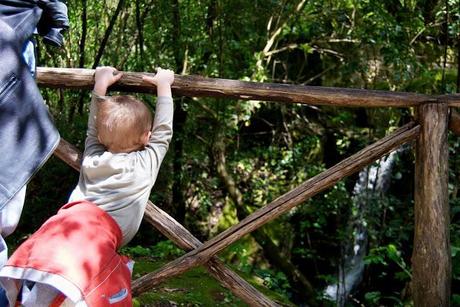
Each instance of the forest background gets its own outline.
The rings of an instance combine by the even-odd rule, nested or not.
[[[123,71],[154,72],[156,67],[169,68],[180,74],[263,82],[415,92],[429,95],[459,92],[460,0],[307,0],[184,0],[82,1],[68,0],[71,27],[65,35],[65,47],[58,49],[39,43],[38,66],[94,68],[103,65],[112,65]],[[413,109],[383,108],[339,108],[217,98],[175,97],[174,138],[151,196],[152,201],[170,214],[201,240],[205,241],[304,181],[404,124],[413,116]],[[238,271],[257,278],[261,283],[297,305],[313,301],[321,305],[410,306],[411,302],[410,288],[413,221],[414,151],[409,147],[404,147],[391,157],[391,167],[382,172],[383,164],[377,163],[360,173],[346,179],[226,249],[219,256]],[[78,174],[56,158],[51,158],[29,185],[24,213],[17,231],[7,242],[14,245],[23,241],[63,204],[78,180]],[[89,91],[41,89],[63,137],[83,149],[89,102]],[[449,199],[451,210],[451,237],[453,262],[452,303],[460,306],[460,203],[458,189],[460,181],[460,140],[455,135],[449,135]],[[133,256],[156,257],[176,257],[180,252],[158,232],[143,224],[141,230],[125,251]],[[343,281],[347,272],[356,268],[349,263],[358,234],[364,238],[358,245],[364,253],[358,264],[358,277],[346,300],[328,296],[325,289]],[[137,95],[154,108],[155,96]]]

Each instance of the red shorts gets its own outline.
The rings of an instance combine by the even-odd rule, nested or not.
[[[41,228],[23,243],[12,255],[5,266],[0,271],[0,281],[6,290],[10,303],[15,302],[21,281],[28,280],[54,287],[75,303],[92,307],[113,306],[132,306],[131,291],[131,272],[127,265],[130,260],[126,257],[118,254],[117,249],[121,243],[122,235],[119,227],[113,218],[95,204],[85,201],[79,201],[66,204],[59,210],[57,214],[46,221]]]

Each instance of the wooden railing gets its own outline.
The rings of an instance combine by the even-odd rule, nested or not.
[[[276,302],[271,301],[221,262],[216,254],[234,242],[322,191],[332,186],[343,178],[358,171],[407,142],[416,140],[415,181],[415,222],[412,267],[413,274],[412,291],[415,306],[449,306],[451,267],[449,234],[448,177],[448,149],[447,140],[449,107],[460,106],[460,95],[435,96],[398,92],[362,90],[261,83],[177,75],[173,87],[174,95],[228,97],[236,99],[274,101],[278,102],[355,107],[417,107],[417,122],[411,122],[378,141],[312,178],[270,203],[203,244],[181,225],[159,208],[149,202],[144,216],[147,221],[188,253],[157,270],[141,277],[133,282],[133,294],[137,295],[154,287],[166,279],[184,272],[198,265],[204,265],[210,274],[244,301],[252,306],[277,306]],[[91,89],[94,84],[93,75],[95,70],[83,69],[39,68],[37,82],[41,87]],[[142,73],[125,72],[118,85],[110,89],[135,92],[152,92],[152,88],[142,82]],[[79,169],[81,155],[75,147],[62,139],[55,154],[75,169]],[[460,127],[459,117],[453,117],[451,127]]]

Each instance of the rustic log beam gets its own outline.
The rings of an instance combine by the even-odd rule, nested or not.
[[[450,298],[451,266],[449,228],[450,223],[448,197],[448,145],[447,141],[448,105],[444,104],[426,104],[419,107],[418,114],[420,126],[420,134],[417,140],[416,149],[415,172],[415,204],[414,213],[415,217],[414,238],[414,244],[412,258],[412,289],[414,306],[450,306],[449,302]]]
[[[56,156],[73,168],[78,171],[80,170],[81,161],[82,159],[82,155],[80,151],[72,144],[66,141],[65,139],[61,138],[59,143],[57,147],[54,152],[55,157]]]
[[[166,279],[182,273],[193,267],[203,264],[220,251],[245,235],[253,231],[311,197],[320,192],[332,186],[341,179],[354,173],[377,159],[393,150],[404,143],[417,137],[420,127],[413,123],[409,123],[388,136],[367,147],[318,175],[310,179],[298,187],[283,195],[264,207],[258,210],[240,222],[240,223],[229,228],[192,251],[177,259],[171,262],[154,272],[149,273],[138,279],[140,285],[142,282],[143,288],[138,291],[146,291],[160,283]]]
[[[437,101],[441,103],[445,103],[450,107],[460,107],[460,93],[455,93],[457,94],[448,94],[437,96]]]
[[[455,134],[458,136],[460,136],[460,115],[456,110],[452,109],[450,110],[449,123],[449,130],[450,130]]]
[[[251,306],[269,307],[280,306],[269,299],[250,284],[229,268],[216,257],[212,257],[210,261],[204,264],[209,273],[238,297]],[[187,251],[198,247],[203,244],[180,224],[175,221],[172,217],[149,201],[145,212],[144,219],[181,248]],[[72,144],[61,138],[60,142],[54,153],[59,158],[79,172],[82,156],[78,149]],[[134,280],[132,289],[133,295],[138,295],[142,293],[141,289],[137,280]]]
[[[175,95],[198,97],[222,97],[247,100],[255,100],[310,104],[315,105],[327,105],[353,107],[403,107],[416,106],[422,103],[437,101],[438,97],[412,93],[326,87],[294,85],[273,83],[263,83],[193,76],[176,75],[172,88]],[[57,88],[92,89],[94,82],[94,70],[88,69],[54,68],[38,67],[37,72],[37,82],[39,86],[44,87]],[[125,76],[111,89],[120,91],[155,93],[155,88],[142,82],[142,75],[148,73],[130,72],[123,72]],[[451,102],[460,102],[460,98],[451,97]]]

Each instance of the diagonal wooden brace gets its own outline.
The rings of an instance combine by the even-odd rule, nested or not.
[[[416,138],[419,134],[420,126],[413,123],[409,123],[387,136],[337,164],[325,171],[311,178],[298,187],[281,196],[269,204],[253,213],[238,224],[231,227],[221,233],[194,250],[171,262],[154,272],[147,274],[135,281],[134,285],[139,292],[146,291],[160,283],[166,279],[180,274],[196,266],[204,264],[208,261],[216,254],[245,235],[251,232],[305,201],[320,192],[332,186],[343,178],[354,173],[405,143]]]
[[[250,284],[229,268],[216,257],[212,257],[208,262],[204,264],[209,273],[228,289],[245,302],[251,306],[280,306],[274,302],[271,301]],[[165,212],[149,201],[144,215],[144,219],[181,248],[185,250],[190,250],[198,247],[203,244],[185,228]],[[61,140],[54,154],[73,168],[79,172],[82,156],[78,149],[68,142],[61,138]],[[136,286],[138,284],[137,280],[133,282],[133,295],[138,295],[142,293],[144,288]]]

